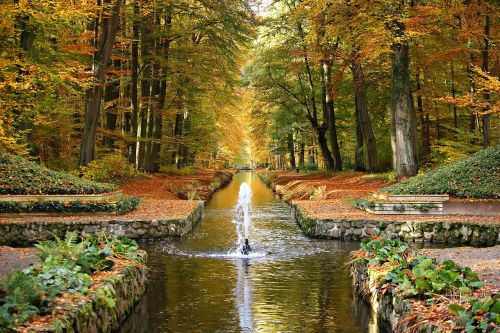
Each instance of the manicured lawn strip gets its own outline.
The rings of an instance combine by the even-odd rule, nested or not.
[[[441,261],[420,255],[405,242],[385,235],[381,235],[362,242],[362,248],[354,253],[354,261],[362,261],[368,268],[368,275],[375,277],[378,285],[377,291],[381,296],[390,295],[399,299],[406,299],[410,300],[412,312],[407,314],[403,319],[415,325],[434,325],[445,331],[458,332],[464,329],[468,332],[492,332],[500,323],[500,299],[494,291],[488,294],[489,289],[476,273],[467,267],[461,267],[451,260]]]
[[[76,233],[68,233],[66,238],[40,242],[36,245],[41,262],[23,270],[14,273],[3,283],[0,299],[0,331],[8,330],[20,325],[36,317],[54,314],[60,303],[67,297],[83,296],[87,294],[93,283],[92,275],[111,270],[117,262],[124,260],[140,264],[144,261],[145,253],[139,250],[136,242],[123,238],[109,238],[103,234],[96,236],[81,236]],[[103,305],[111,308],[115,306],[115,301],[109,291],[102,290],[99,298]]]
[[[485,149],[471,156],[453,163],[434,169],[424,174],[409,179],[400,183],[383,188],[379,191],[394,194],[449,194],[450,196],[462,198],[500,198],[500,144],[495,147]]]
[[[6,153],[0,152],[0,195],[19,194],[99,194],[113,191],[117,189],[117,185],[96,182],[79,178],[69,174],[48,169],[36,163],[17,156]]]

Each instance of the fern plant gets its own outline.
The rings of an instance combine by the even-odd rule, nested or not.
[[[44,261],[49,258],[53,258],[62,261],[71,261],[81,267],[81,272],[89,274],[98,270],[102,270],[110,268],[113,266],[113,262],[106,258],[107,254],[88,239],[82,239],[80,242],[78,234],[76,231],[67,233],[64,239],[62,239],[56,236],[54,240],[42,241],[35,245],[39,250],[39,257]]]
[[[327,196],[326,185],[324,185],[313,189],[313,190],[309,200],[323,200],[327,199]]]

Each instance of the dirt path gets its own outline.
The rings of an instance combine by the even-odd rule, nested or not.
[[[0,281],[1,281],[8,277],[12,272],[26,268],[35,263],[38,262],[37,253],[37,248],[13,248],[4,246],[0,246]]]

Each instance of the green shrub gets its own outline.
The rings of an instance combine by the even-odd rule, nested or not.
[[[12,213],[35,212],[67,213],[97,212],[108,213],[116,212],[121,214],[132,210],[136,208],[140,202],[140,200],[134,197],[125,197],[116,202],[95,202],[91,201],[87,202],[75,201],[66,202],[58,201],[31,202],[27,203],[11,202],[0,202],[0,213]]]
[[[90,163],[86,166],[80,168],[80,172],[83,178],[95,181],[102,182],[115,181],[138,176],[139,174],[133,165],[129,163],[127,159],[120,155],[114,154],[106,154]]]
[[[0,152],[0,194],[96,194],[110,192],[117,189],[116,185],[101,183],[79,178],[63,172],[54,171],[46,168],[34,162],[26,160],[22,157]]]
[[[467,158],[458,161],[435,169],[430,171],[425,174],[414,177],[395,185],[389,186],[380,190],[382,192],[387,192],[393,194],[448,194],[455,197],[474,198],[500,198],[500,144],[495,147],[485,149]]]

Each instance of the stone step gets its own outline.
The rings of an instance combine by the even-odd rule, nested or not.
[[[385,193],[377,193],[379,192],[371,194],[375,199],[387,201],[410,202],[433,202],[431,203],[440,202],[444,202],[449,200],[449,195],[396,195]]]
[[[439,214],[443,214],[443,202],[414,202],[410,203],[392,202],[386,202],[380,203],[375,203],[375,207],[368,210],[370,212],[374,214],[400,215],[416,215]],[[398,207],[405,208],[399,210]],[[421,204],[422,209],[418,208]],[[433,207],[429,207],[430,204]]]
[[[0,195],[0,202],[15,202],[19,203],[38,202],[56,201],[71,202],[77,201],[88,202],[108,201],[113,200],[119,199],[123,195],[122,191],[117,191],[113,192],[99,194],[85,194],[63,195]]]

